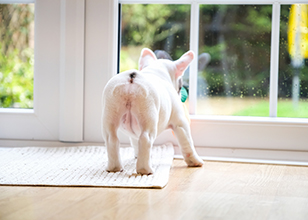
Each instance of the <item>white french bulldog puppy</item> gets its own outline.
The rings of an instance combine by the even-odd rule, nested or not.
[[[110,79],[103,91],[102,128],[102,134],[107,147],[108,157],[108,162],[107,171],[113,172],[122,171],[122,167],[119,152],[119,141],[117,135],[117,131],[119,128],[130,137],[131,144],[134,148],[137,159],[136,171],[140,174],[153,174],[153,170],[151,166],[151,148],[155,139],[165,129],[172,128],[178,140],[181,151],[188,166],[203,166],[203,161],[196,153],[190,131],[190,127],[183,108],[179,95],[181,87],[181,78],[184,72],[194,57],[194,53],[189,51],[176,61],[172,61],[164,59],[157,59],[155,55],[150,49],[144,48],[141,53],[139,61],[139,71],[134,69],[122,72]]]

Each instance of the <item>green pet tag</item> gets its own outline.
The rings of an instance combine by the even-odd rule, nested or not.
[[[181,101],[184,103],[186,100],[188,96],[187,90],[183,87],[182,86],[180,93],[181,91]]]

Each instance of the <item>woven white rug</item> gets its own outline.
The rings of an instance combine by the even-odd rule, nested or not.
[[[0,184],[5,185],[34,185],[67,186],[93,186],[116,187],[162,188],[167,184],[174,154],[173,145],[168,143],[160,146],[154,146],[152,149],[152,164],[154,171],[154,175],[136,175],[136,160],[134,157],[134,151],[132,147],[125,147],[120,149],[121,158],[124,167],[124,171],[115,173],[109,173],[105,170],[107,163],[107,151],[105,146],[52,147],[33,147],[11,148],[0,148]]]

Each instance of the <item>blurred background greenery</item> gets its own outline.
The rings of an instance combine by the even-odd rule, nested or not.
[[[204,54],[209,55],[211,61],[198,70],[198,90],[197,113],[202,114],[255,116],[269,116],[269,91],[272,12],[272,5],[200,5],[199,42],[199,68],[202,63],[200,57]],[[134,4],[121,4],[120,38],[120,59],[119,68],[120,72],[132,68],[138,68],[139,53],[144,46],[154,50],[165,50],[173,60],[177,59],[190,48],[190,5]],[[0,4],[0,107],[33,108],[34,20],[34,4]],[[291,5],[281,5],[279,56],[279,87],[278,116],[285,117],[308,117],[308,62],[305,57],[302,67],[296,69],[300,80],[298,102],[296,106],[292,100],[292,84],[295,71],[288,49],[288,40],[290,11]],[[186,86],[188,87],[189,69],[185,75]]]
[[[272,5],[200,5],[199,42],[199,55],[206,53],[210,55],[211,59],[204,69],[199,70],[198,77],[198,91],[197,114],[203,114],[257,116],[269,116],[269,90],[270,68]],[[146,5],[136,4],[122,4],[120,71],[138,67],[139,53],[144,46],[154,50],[165,50],[174,60],[178,58],[189,49],[190,23],[190,5],[164,5],[150,4]],[[288,32],[290,9],[291,5],[282,5],[281,10],[279,72],[279,91],[278,116],[285,117],[308,117],[308,63],[305,58],[303,66],[299,69],[300,75],[300,84],[299,105],[293,106],[292,102],[292,83],[294,71],[288,49]]]
[[[0,39],[1,37],[0,46],[0,107],[5,108],[9,107],[20,108],[33,108],[33,86],[34,46],[34,4],[0,4]]]
[[[120,64],[120,72],[129,69],[134,68],[138,69],[138,61],[141,49],[147,47],[153,50],[163,50],[170,54],[173,59],[177,59],[185,52],[189,50],[190,17],[190,5],[172,5],[150,4],[145,5],[141,4],[123,4],[121,8],[121,35],[120,39],[121,43]]]

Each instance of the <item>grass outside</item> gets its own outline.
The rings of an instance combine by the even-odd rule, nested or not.
[[[299,118],[308,118],[308,102],[306,101],[299,101],[298,105],[294,107],[292,100],[288,100],[284,101],[280,100],[282,101],[278,101],[277,110],[277,117]],[[264,116],[268,117],[269,115],[269,103],[265,101],[260,101],[260,102],[252,106],[246,108],[233,114],[233,115],[240,116]]]
[[[280,117],[289,117],[304,118],[308,118],[308,101],[299,101],[297,107],[294,106],[292,100],[282,101],[279,100],[278,102],[277,111],[277,116]]]
[[[242,99],[238,98],[209,98],[204,100],[198,100],[197,107],[197,114],[216,115],[246,116],[250,116],[269,117],[269,101],[264,99],[258,99],[246,98]],[[279,100],[277,108],[277,117],[302,118],[308,118],[308,100],[303,100],[299,101],[298,105],[294,106],[291,98],[286,100]]]
[[[253,105],[249,106],[239,111],[234,113],[233,116],[251,116],[268,117],[269,115],[269,102],[267,101],[263,101],[263,100]]]

